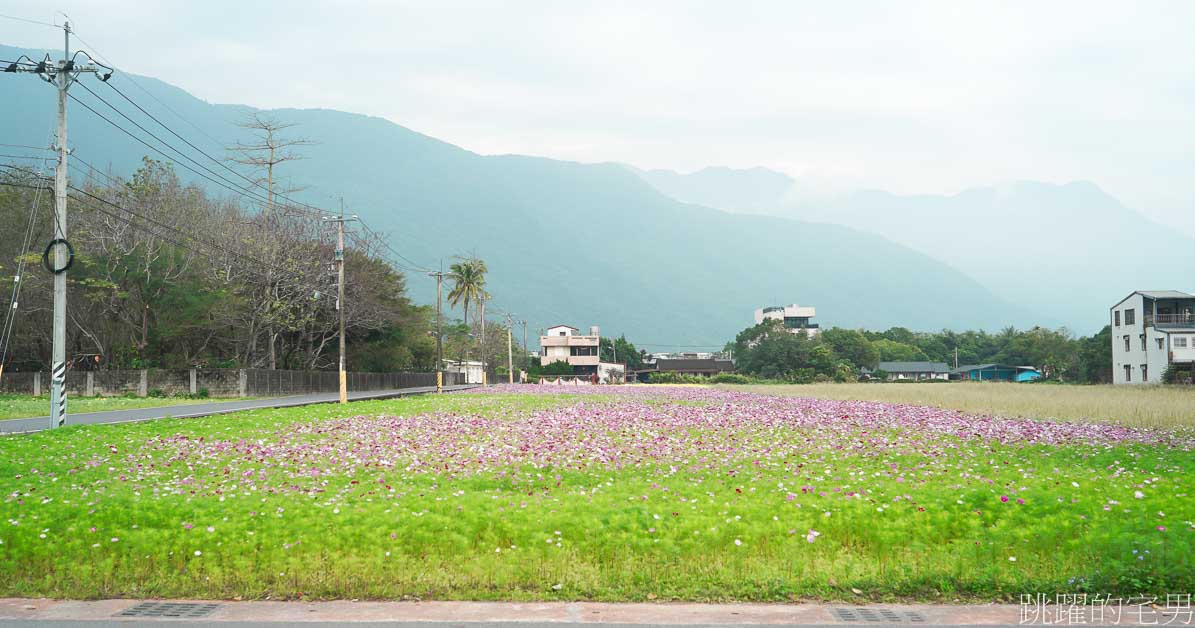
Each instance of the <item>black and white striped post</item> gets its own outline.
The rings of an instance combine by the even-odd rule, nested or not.
[[[65,424],[67,398],[65,388],[65,382],[66,364],[62,360],[53,364],[51,387],[51,428],[61,427]]]

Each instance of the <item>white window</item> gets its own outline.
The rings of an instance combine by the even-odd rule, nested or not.
[[[1188,347],[1188,336],[1173,336],[1173,344],[1175,348],[1184,348]]]
[[[1124,312],[1124,323],[1127,327],[1135,324],[1135,309],[1125,309]]]
[[[1123,367],[1124,371],[1125,381],[1130,383],[1132,380],[1132,373],[1131,366],[1126,363]]]
[[[1141,368],[1142,380],[1144,382],[1148,382],[1148,364],[1143,364],[1139,367]]]
[[[1142,352],[1147,350],[1147,345],[1146,338],[1145,334],[1139,334],[1141,348]]]
[[[1123,338],[1124,344],[1124,351],[1127,352],[1131,350],[1130,347],[1130,336],[1126,334]]]

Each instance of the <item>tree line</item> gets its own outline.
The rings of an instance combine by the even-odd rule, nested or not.
[[[325,223],[305,209],[278,202],[256,209],[210,195],[201,187],[183,184],[170,164],[146,158],[128,180],[112,174],[93,173],[70,197],[70,240],[77,254],[68,275],[67,346],[72,368],[266,368],[314,370],[335,368],[338,356],[334,233]],[[405,275],[387,260],[377,237],[354,234],[345,244],[345,310],[348,365],[358,371],[432,370],[436,369],[436,307],[415,305],[408,296]],[[45,370],[49,365],[51,347],[52,275],[41,269],[41,245],[27,249],[18,237],[0,239],[0,272],[14,276],[22,261],[21,290],[5,355],[7,370]],[[20,232],[31,225],[35,243],[48,242],[53,229],[52,191],[32,189],[31,179],[9,174],[0,189],[0,220]],[[487,329],[488,343],[480,343],[475,321],[451,321],[444,329],[444,358],[480,357],[477,347],[486,345],[490,364],[505,363],[505,330],[496,324]],[[449,273],[449,302],[469,308],[484,292],[485,263],[477,258],[462,259]]]
[[[1023,330],[1008,327],[998,332],[966,331],[915,332],[902,327],[894,327],[882,332],[837,328],[829,328],[810,338],[802,333],[790,333],[780,321],[767,321],[741,331],[725,349],[735,355],[737,372],[764,378],[800,382],[820,380],[854,381],[864,368],[875,370],[881,361],[923,361],[944,362],[953,367],[956,360],[959,365],[990,363],[1035,366],[1047,380],[1075,383],[1108,383],[1112,375],[1110,328],[1106,327],[1092,336],[1080,337],[1063,328],[1053,330],[1039,327]]]

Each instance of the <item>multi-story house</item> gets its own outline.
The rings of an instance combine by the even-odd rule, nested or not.
[[[762,323],[766,320],[778,320],[783,321],[784,327],[793,333],[804,333],[808,336],[813,336],[820,332],[819,325],[810,321],[816,314],[816,309],[812,307],[803,307],[796,304],[791,305],[763,307],[755,310],[754,317],[757,325]]]
[[[1172,364],[1181,364],[1189,369],[1195,361],[1195,295],[1171,290],[1161,291],[1135,291],[1110,308],[1113,378],[1114,384],[1160,383],[1165,370]]]
[[[574,374],[579,375],[597,374],[599,365],[600,331],[598,327],[590,327],[590,335],[580,335],[578,329],[567,325],[557,325],[546,330],[545,335],[540,337],[540,344],[542,351],[539,362],[544,366],[559,361],[565,361],[573,367]]]

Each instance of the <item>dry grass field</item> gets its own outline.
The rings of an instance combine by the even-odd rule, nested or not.
[[[719,386],[726,389],[743,390],[771,395],[806,397],[826,399],[875,401],[946,408],[973,413],[1042,419],[1112,422],[1139,427],[1166,427],[1195,426],[1195,387],[1163,386],[1076,386],[999,383],[898,384],[842,384]]]

